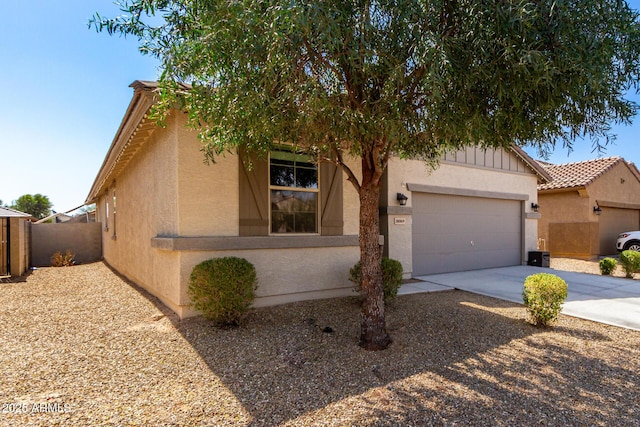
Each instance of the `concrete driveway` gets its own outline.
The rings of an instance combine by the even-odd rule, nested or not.
[[[542,272],[554,274],[564,279],[568,285],[568,296],[562,310],[563,314],[640,331],[640,281],[630,279],[562,271],[546,268],[527,266],[508,267],[421,276],[415,278],[424,282],[403,285],[399,293],[405,294],[443,290],[454,288],[522,304],[522,293],[524,280],[529,275]]]

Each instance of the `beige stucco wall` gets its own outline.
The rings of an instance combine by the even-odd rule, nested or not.
[[[179,282],[180,274],[179,253],[153,251],[150,246],[151,238],[160,235],[175,235],[179,232],[177,179],[178,173],[178,144],[175,122],[176,118],[173,114],[167,120],[167,127],[157,129],[132,159],[120,175],[116,177],[115,183],[109,183],[108,194],[103,194],[98,203],[99,218],[103,225],[103,256],[105,261],[125,276],[158,297],[174,311],[180,311],[180,287],[175,285]],[[116,212],[115,237],[112,199],[112,191],[115,185],[116,192]],[[109,218],[105,217],[105,200],[109,198]]]
[[[396,193],[402,193],[408,196],[407,207],[412,206],[412,195],[407,184],[416,184],[449,188],[454,192],[457,188],[484,193],[496,193],[524,195],[528,199],[523,202],[524,244],[522,257],[525,261],[527,251],[537,250],[538,234],[538,215],[532,214],[531,203],[537,202],[537,176],[532,173],[517,172],[458,164],[458,163],[443,162],[434,169],[422,160],[403,160],[394,157],[389,164],[384,199],[388,200],[389,206],[397,206]],[[389,256],[402,262],[405,273],[412,271],[411,225],[411,214],[389,214],[381,228],[388,230],[386,249]],[[395,225],[395,218],[405,219],[405,225]]]
[[[196,264],[211,257],[240,256],[255,264],[260,282],[255,306],[279,304],[299,300],[350,295],[352,285],[348,280],[348,271],[357,261],[359,254],[358,245],[342,247],[314,247],[290,249],[218,250],[169,250],[150,247],[152,239],[159,236],[186,237],[239,236],[239,162],[236,155],[229,153],[216,159],[215,163],[205,164],[196,132],[185,128],[185,115],[175,112],[167,119],[167,126],[156,130],[103,194],[97,204],[98,219],[103,225],[104,259],[122,274],[161,299],[168,306],[182,317],[194,314],[188,306],[189,300],[187,293],[189,275]],[[345,177],[343,207],[344,235],[357,235],[359,207],[357,192]],[[116,188],[116,222],[114,231],[112,192]],[[349,162],[355,173],[361,174],[358,162]],[[106,218],[105,201],[109,198],[109,218]]]
[[[588,186],[588,191],[591,202],[595,207],[596,201],[605,202],[616,202],[629,204],[640,205],[640,181],[634,176],[626,165],[620,162]]]
[[[273,249],[238,251],[180,251],[180,312],[187,316],[194,313],[188,308],[189,300],[187,293],[189,275],[195,265],[202,261],[215,257],[236,256],[245,258],[255,265],[260,282],[255,306],[279,304],[299,300],[347,295],[351,293],[351,285],[348,279],[348,271],[358,260],[358,251],[355,247],[339,248]],[[178,198],[179,236],[239,236],[239,162],[236,155],[228,153],[217,158],[215,164],[205,164],[196,133],[185,128],[184,115],[176,118],[179,157],[178,168]],[[359,202],[356,190],[346,179],[345,174],[343,209],[344,235],[357,235],[359,227]],[[352,161],[350,165],[356,174],[360,174],[359,163]]]
[[[478,191],[529,194],[531,202],[536,200],[537,177],[532,173],[516,173],[502,170],[469,166],[453,163],[442,163],[433,171],[425,162],[418,160],[401,160],[393,157],[390,162],[388,172],[388,189],[389,199],[393,202],[398,191],[409,195],[406,188],[406,183],[414,183],[454,188],[463,188]],[[406,204],[411,207],[411,196]]]
[[[194,266],[208,258],[233,256],[242,257],[253,263],[258,274],[259,284],[254,305],[258,307],[312,299],[352,295],[352,284],[348,281],[349,269],[359,260],[359,248],[355,246],[340,247],[285,248],[242,250],[180,251],[180,288],[179,313],[184,316],[196,314],[188,307],[189,301],[187,293],[189,276]],[[193,135],[188,132],[183,134],[181,139],[179,175],[180,199],[179,209],[181,236],[239,236],[238,187],[239,163],[236,155],[228,154],[211,165],[204,165],[199,147],[194,150],[191,141]],[[357,191],[343,176],[343,235],[357,235],[359,230],[359,203]],[[356,175],[360,176],[360,165],[353,160],[348,163]],[[280,236],[272,236],[276,241]],[[308,237],[300,236],[302,240]]]
[[[211,258],[232,256],[245,258],[255,266],[259,281],[254,306],[258,307],[274,305],[304,300],[354,295],[352,284],[348,281],[349,270],[359,259],[358,247],[324,247],[326,248],[240,250],[220,251],[181,251],[182,272],[181,273],[183,314],[187,315],[196,314],[187,307],[189,300],[187,293],[189,276],[194,266],[203,261]]]
[[[181,236],[237,236],[239,232],[239,212],[238,208],[239,198],[239,162],[237,156],[228,153],[217,157],[215,163],[205,164],[203,154],[200,150],[200,142],[195,131],[186,128],[186,117],[181,113],[176,119],[176,126],[178,143],[178,185],[177,190],[178,204],[178,227],[177,234]]]
[[[545,243],[552,256],[592,259],[600,255],[601,248],[599,244],[600,224],[602,217],[595,214],[593,208],[599,205],[603,206],[612,205],[620,207],[635,205],[636,210],[640,204],[640,183],[625,164],[620,162],[586,187],[575,189],[541,191],[539,195],[540,212],[542,216],[539,226],[539,236]]]

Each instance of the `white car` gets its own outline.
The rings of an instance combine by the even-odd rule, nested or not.
[[[631,250],[640,252],[640,231],[630,231],[619,234],[617,241],[616,247],[619,253],[625,250]]]

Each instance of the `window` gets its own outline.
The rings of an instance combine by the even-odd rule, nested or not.
[[[116,194],[115,183],[114,186],[112,196],[112,203],[113,219],[112,223],[113,227],[113,232],[112,237],[115,238],[116,236]]]
[[[107,194],[105,197],[105,210],[104,229],[106,233],[109,229],[109,199]]]
[[[318,186],[318,167],[313,162],[311,157],[293,152],[285,151],[275,151],[270,154],[269,172],[270,178],[271,234],[298,233],[318,233],[318,221],[317,217],[319,193]]]

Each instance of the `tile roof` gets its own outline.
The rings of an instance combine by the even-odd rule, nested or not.
[[[550,182],[539,185],[537,190],[545,190],[584,187],[590,184],[596,179],[620,162],[624,162],[624,159],[618,156],[603,158],[579,162],[562,164],[557,165],[543,162],[538,162],[552,178]]]

